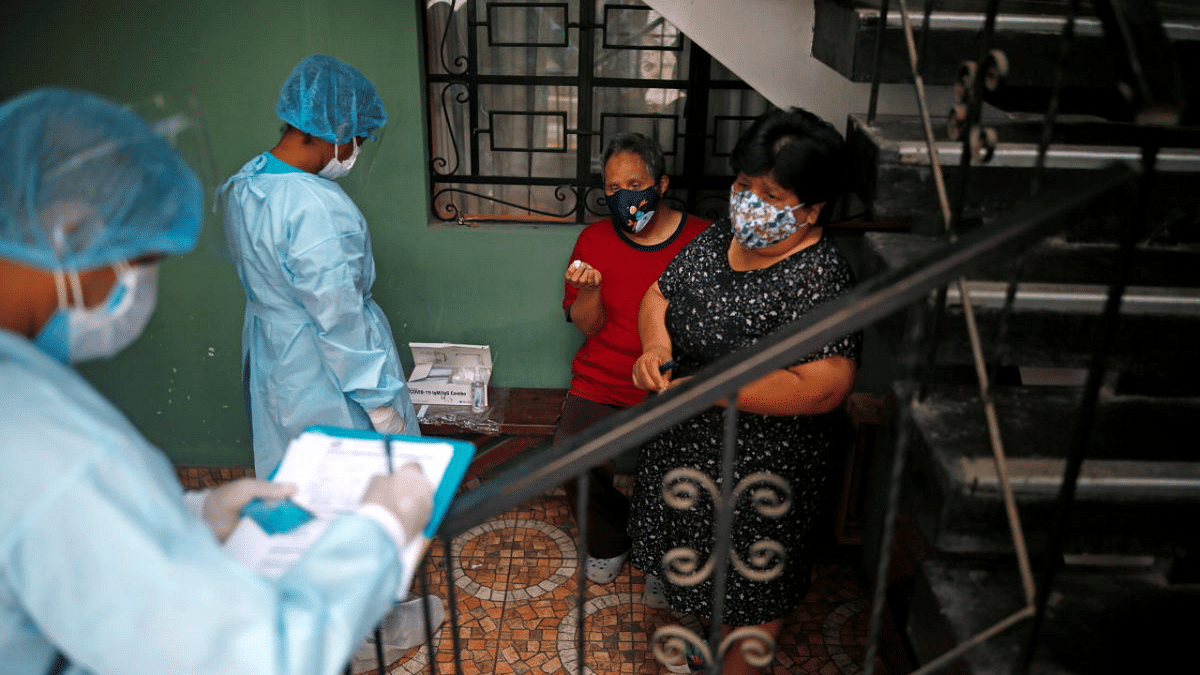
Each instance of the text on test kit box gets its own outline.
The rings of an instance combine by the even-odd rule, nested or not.
[[[472,405],[472,383],[482,382],[483,405],[487,406],[487,386],[492,372],[492,360],[489,346],[447,343],[409,343],[414,360],[414,366],[408,380],[408,387],[413,404],[458,405]]]

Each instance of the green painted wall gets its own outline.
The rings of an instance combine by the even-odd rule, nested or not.
[[[88,89],[123,102],[142,101],[161,92],[173,97],[194,89],[208,124],[218,184],[253,156],[275,145],[281,124],[273,112],[279,86],[298,60],[313,53],[330,53],[358,67],[376,84],[389,110],[390,120],[366,185],[355,196],[371,227],[378,274],[374,295],[389,317],[408,369],[408,341],[446,341],[491,344],[495,361],[494,383],[500,386],[563,387],[569,380],[569,360],[582,339],[561,315],[561,276],[579,227],[546,228],[428,226],[421,56],[416,3],[411,0],[42,0],[5,3],[0,17],[0,100],[37,85],[52,84]],[[162,263],[159,309],[143,337],[113,361],[84,365],[82,372],[179,465],[251,465],[240,381],[240,331],[244,301],[238,278],[226,252],[220,218],[210,211],[196,252]],[[868,331],[867,366],[860,374],[858,391],[885,392],[888,360]],[[859,237],[838,235],[853,263],[858,257]]]
[[[367,183],[356,197],[371,226],[378,273],[375,296],[389,317],[403,354],[409,341],[447,341],[491,344],[496,365],[493,382],[501,386],[566,386],[570,359],[581,339],[560,313],[561,274],[578,228],[547,229],[430,227],[427,219],[420,41],[416,5],[410,0],[125,0],[41,0],[27,3],[8,2],[0,14],[0,100],[37,85],[52,84],[88,89],[123,102],[141,101],[157,93],[177,94],[193,88],[204,106],[219,182],[278,139],[280,123],[273,113],[279,86],[298,60],[313,53],[330,53],[358,67],[376,84],[389,110],[390,120]],[[144,335],[128,350],[111,361],[86,365],[82,371],[179,465],[250,465],[239,372],[243,294],[225,248],[220,218],[209,212],[197,251],[162,263],[159,309]]]

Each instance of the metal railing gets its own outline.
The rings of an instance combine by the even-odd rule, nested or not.
[[[710,364],[689,381],[639,405],[620,412],[576,436],[506,470],[453,503],[438,534],[447,573],[456,568],[451,540],[504,512],[573,479],[579,481],[579,514],[586,518],[587,470],[647,441],[723,399],[735,400],[739,388],[836,338],[861,330],[914,304],[931,302],[935,318],[945,311],[947,283],[958,282],[964,304],[971,296],[962,281],[973,271],[1014,255],[1067,226],[1075,215],[1112,190],[1141,187],[1109,290],[1060,491],[1058,510],[1046,563],[1035,582],[1010,493],[1005,501],[1017,549],[1026,604],[1023,608],[920,668],[923,673],[943,668],[973,646],[1021,622],[1031,621],[1033,628],[1023,659],[1028,668],[1053,582],[1067,521],[1122,296],[1131,253],[1146,212],[1157,149],[1151,142],[1143,148],[1140,168],[1121,163],[1070,178],[1048,180],[1041,171],[1052,134],[1055,113],[1053,96],[1030,187],[1030,198],[995,221],[961,234],[955,224],[961,222],[972,157],[977,157],[986,137],[972,145],[969,131],[979,125],[980,90],[967,89],[959,190],[953,199],[948,195],[932,141],[913,29],[902,0],[895,0],[899,6],[940,197],[936,210],[942,214],[948,236],[942,248],[920,260],[866,279],[845,295],[752,346]],[[885,502],[864,670],[871,675],[878,655],[892,540],[899,508],[907,452],[913,432],[908,408],[922,394],[918,383],[908,400],[900,402],[889,489]],[[723,478],[717,514],[717,540],[712,559],[726,561],[730,547],[732,471],[736,432],[736,407],[726,408]],[[969,306],[965,308],[976,368],[1001,483],[1006,484],[1003,447],[990,401],[988,364],[998,360],[983,353]],[[718,672],[720,658],[736,634],[721,640],[724,565],[714,569],[714,618],[708,638],[699,640],[709,672]],[[938,336],[937,323],[922,335],[914,327],[906,339],[905,354],[927,354],[925,362],[911,360],[908,374],[917,384],[933,362]],[[579,574],[575,625],[578,673],[586,671],[583,645],[585,586],[585,540],[577,548]],[[457,673],[461,673],[456,585],[448,583],[449,626]],[[989,3],[979,63],[987,63],[998,2]],[[680,654],[680,640],[698,641],[682,630],[660,633],[669,642],[666,651],[655,650],[659,658]],[[1010,284],[1000,322],[1001,337],[1012,310],[1015,282]],[[1063,27],[1064,54],[1070,43],[1075,14],[1073,5]],[[1157,92],[1170,87],[1147,86],[1143,94],[1147,100],[1162,101]],[[878,44],[882,44],[889,0],[883,0]],[[429,587],[425,569],[417,575],[422,593]],[[435,659],[429,658],[429,673],[438,673]],[[925,24],[929,25],[931,3],[926,4]],[[870,104],[870,120],[875,116],[875,95]],[[579,523],[580,537],[585,537],[586,523]]]
[[[622,411],[562,443],[516,464],[455,501],[438,532],[447,571],[455,568],[451,542],[452,538],[573,478],[584,484],[587,468],[611,460],[702,411],[770,371],[784,367],[832,339],[862,329],[910,305],[927,300],[931,293],[977,268],[1006,257],[1062,228],[1070,217],[1098,197],[1136,181],[1139,173],[1125,165],[1117,165],[1060,185],[1021,205],[1000,221],[965,234],[924,259],[865,280],[848,293],[749,348],[728,355],[700,371],[693,379],[641,404]],[[449,626],[455,654],[460,652],[454,583],[448,584]],[[710,653],[720,654],[724,647],[715,640],[721,627],[718,619],[708,642]],[[583,563],[581,569],[577,630],[583,634]],[[731,461],[734,438],[727,425],[725,444],[726,464]],[[728,550],[728,529],[719,532],[717,556]],[[584,672],[584,657],[580,649],[579,672]],[[417,576],[420,584],[428,584],[423,572]],[[874,614],[879,614],[881,603],[877,596]],[[586,501],[586,489],[580,489],[579,499]],[[587,542],[577,548],[582,558]],[[430,673],[437,672],[431,658]],[[714,660],[709,660],[710,668],[717,668]]]
[[[1060,563],[1077,482],[1093,424],[1098,396],[1116,331],[1135,244],[1146,222],[1158,151],[1153,133],[1146,133],[1141,140],[1141,179],[1136,199],[1120,238],[1120,245],[1077,414],[1043,567],[1036,582],[1008,475],[1006,455],[991,391],[992,369],[1003,363],[1005,338],[1016,295],[1016,278],[1022,266],[1019,258],[1007,288],[997,336],[998,353],[984,355],[965,275],[957,280],[979,391],[1025,601],[1022,607],[922,665],[913,675],[939,671],[979,644],[1028,619],[1032,624],[1017,669],[1027,671],[1031,668],[1050,593]],[[982,125],[981,115],[985,92],[999,87],[1007,70],[1005,54],[992,49],[1000,1],[987,0],[977,60],[965,61],[955,91],[957,103],[951,117],[962,142],[958,168],[959,188],[952,201],[948,194],[930,118],[921,71],[922,64],[905,0],[896,0],[899,12],[945,232],[953,240],[962,224],[973,160],[984,164],[992,158],[998,140],[996,130]],[[1151,3],[1134,0],[1097,0],[1096,9],[1105,26],[1106,37],[1131,66],[1125,70],[1135,120],[1151,122],[1178,122],[1183,99],[1176,66],[1164,54],[1165,34]],[[900,402],[898,428],[883,525],[865,670],[868,675],[874,672],[891,553],[912,426],[911,407],[924,396],[925,374],[933,368],[940,324],[946,308],[946,289],[941,288],[934,303],[933,330],[926,337],[926,361],[909,370],[919,384],[907,390],[907,400]],[[1080,2],[1071,0],[1063,17],[1060,49],[1028,193],[1036,200],[1045,186],[1044,167],[1055,125],[1067,57],[1071,49]],[[875,73],[869,109],[871,123],[875,120],[880,68],[890,0],[882,0],[877,36]],[[928,31],[935,2],[926,0],[922,36]],[[1163,64],[1162,72],[1142,73],[1147,53],[1155,64]]]

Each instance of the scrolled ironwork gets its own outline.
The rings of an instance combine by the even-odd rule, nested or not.
[[[442,157],[435,157],[430,160],[431,170],[437,176],[450,176],[456,174],[461,164],[461,157],[457,138],[455,134],[455,126],[450,118],[449,107],[446,98],[454,86],[463,88],[455,97],[457,103],[464,104],[470,101],[470,93],[465,83],[454,81],[446,84],[441,93],[443,117],[454,154],[454,166],[447,171],[439,170],[445,168],[449,163],[447,159]]]
[[[585,195],[596,180],[592,157],[548,163],[546,167],[574,164],[573,177],[556,168],[544,174],[539,165],[510,154],[487,166],[497,153],[572,152],[571,135],[598,139],[606,133],[636,129],[646,121],[666,140],[688,139],[677,162],[675,145],[663,148],[682,172],[674,177],[679,198],[680,210],[711,219],[723,214],[727,205],[701,212],[694,209],[705,188],[696,181],[707,176],[702,167],[709,164],[706,139],[714,136],[708,125],[710,120],[748,121],[756,115],[709,115],[729,105],[765,111],[770,104],[729,72],[718,80],[708,77],[712,58],[673,29],[665,33],[673,46],[663,47],[654,40],[641,40],[629,50],[684,52],[652,81],[682,95],[704,89],[706,110],[674,106],[672,113],[658,108],[651,101],[615,100],[610,103],[604,92],[614,88],[647,88],[644,74],[607,67],[606,60],[616,50],[601,48],[596,38],[608,23],[598,15],[553,28],[555,48],[536,34],[522,42],[523,55],[511,50],[518,43],[493,40],[493,22],[479,13],[486,5],[482,0],[421,3],[428,29],[425,33],[426,80],[429,85],[427,128],[431,158],[427,167],[431,197],[441,184],[478,185],[499,177],[501,183],[545,186],[560,178],[576,189],[578,206],[570,219],[580,225],[609,215],[602,198]],[[552,143],[513,148],[512,133],[497,141],[483,120],[490,111],[482,97],[509,100],[525,115],[543,114],[548,110],[565,112],[572,125],[556,121],[554,132],[568,135]],[[527,26],[576,3],[535,1],[492,3],[491,8],[506,7],[515,23],[525,13]],[[648,36],[658,35],[670,22],[657,15],[643,21],[639,15],[635,27]],[[480,214],[470,206],[475,218],[520,223],[519,213]],[[648,6],[596,5],[645,13],[653,12]],[[594,145],[584,142],[573,149],[591,156]],[[564,60],[555,55],[565,47],[571,56]],[[532,70],[528,67],[529,52],[537,52]],[[578,31],[565,45],[556,40]],[[543,218],[530,218],[529,226],[542,222]],[[553,205],[539,204],[542,209],[556,210]],[[462,176],[462,181],[443,180]]]
[[[975,61],[968,60],[961,63],[959,69],[953,88],[955,101],[959,103],[964,103],[970,101],[971,91],[975,89],[979,66]]]
[[[761,629],[747,626],[734,628],[722,641],[719,650],[719,654],[723,660],[728,651],[736,641],[741,641],[740,650],[742,658],[750,665],[761,668],[769,667],[774,660],[775,644],[770,635]]]
[[[455,25],[454,19],[448,18],[445,26],[439,47],[439,58],[445,71],[451,75],[461,75],[465,74],[469,71],[470,63],[470,59],[465,55],[459,55],[453,59],[453,64],[460,70],[455,70],[447,63],[445,50],[451,28]],[[452,18],[458,7],[459,0],[452,0],[449,13]]]
[[[959,102],[952,107],[947,119],[946,134],[948,139],[954,141],[960,140],[967,126],[968,114],[969,112],[967,104]]]
[[[998,131],[993,127],[974,126],[970,130],[969,142],[972,158],[979,163],[987,163],[993,158],[998,140]]]
[[[657,661],[665,666],[678,664],[686,659],[689,647],[701,657],[703,664],[713,663],[714,659],[708,643],[693,631],[678,625],[667,625],[656,630],[651,641],[653,653]],[[737,648],[743,660],[751,666],[762,668],[769,667],[774,661],[776,644],[768,633],[759,628],[746,626],[733,629],[724,637],[719,646],[717,658],[723,662],[730,649]]]
[[[686,659],[688,646],[692,647],[698,652],[705,663],[712,663],[712,655],[707,643],[694,632],[678,625],[670,625],[659,628],[652,637],[652,651],[657,661],[665,666],[671,664],[678,664]]]
[[[607,196],[602,187],[596,186],[592,186],[585,189],[584,198],[584,205],[587,212],[594,215],[605,216],[609,214],[607,203]]]
[[[568,198],[572,198],[572,210],[573,210],[577,201],[577,193],[573,186],[569,185],[559,185],[554,187],[553,196],[557,201],[565,203]]]
[[[715,567],[714,561],[711,557],[706,560],[703,565],[699,564],[699,554],[695,549],[688,547],[676,547],[663,554],[662,561],[666,578],[670,583],[679,586],[695,586],[711,576]]]
[[[1005,52],[999,49],[991,49],[985,59],[983,66],[984,72],[983,81],[986,91],[996,91],[1003,85],[1009,74],[1009,61]]]
[[[750,474],[741,480],[733,490],[733,498],[736,503],[740,495],[745,493],[756,511],[765,517],[778,518],[790,511],[792,502],[790,486],[786,480],[776,474],[764,471]]]
[[[742,559],[735,551],[730,551],[730,559],[734,567],[741,576],[754,581],[763,582],[773,580],[782,574],[786,563],[786,551],[783,545],[775,540],[764,539],[753,543],[747,552],[746,560]]]
[[[784,479],[769,472],[756,472],[740,480],[732,494],[735,504],[742,494],[746,495],[755,511],[764,517],[777,518],[790,511],[792,502],[790,487]],[[715,506],[722,502],[719,489],[711,477],[696,469],[680,467],[667,472],[662,481],[662,496],[667,506],[677,510],[694,510],[700,503],[704,492]],[[729,557],[736,570],[745,578],[757,581],[769,581],[781,575],[787,554],[784,548],[778,541],[764,539],[753,543],[742,559],[741,552],[731,550]],[[710,576],[715,565],[711,558],[701,565],[699,552],[689,547],[677,547],[664,554],[663,563],[669,581],[674,584],[689,586],[697,584]]]
[[[465,213],[459,206],[452,201],[438,203],[446,195],[460,194],[469,196],[521,210],[531,214],[536,214],[556,218],[567,218],[575,211],[575,202],[567,204],[563,212],[556,213],[534,208],[524,204],[520,204],[484,194],[460,188],[442,188],[433,194],[433,203],[435,216],[444,221],[451,221],[460,219]],[[575,192],[568,186],[560,186],[555,189],[554,195],[558,201],[566,203],[568,195],[574,196]]]
[[[698,470],[686,467],[681,467],[670,470],[664,477],[662,483],[662,496],[667,505],[677,510],[689,510],[695,508],[699,499],[700,489],[706,490],[713,503],[719,503],[720,493],[715,481],[706,474]]]

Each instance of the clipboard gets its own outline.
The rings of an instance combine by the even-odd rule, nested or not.
[[[223,546],[228,554],[268,577],[278,578],[307,551],[337,516],[357,509],[371,476],[388,472],[390,447],[390,465],[398,467],[415,460],[435,486],[431,518],[421,535],[413,538],[400,553],[403,571],[397,599],[406,598],[414,575],[429,542],[436,533],[474,456],[475,446],[467,441],[413,436],[386,435],[368,430],[313,426],[292,441],[280,463],[271,474],[271,480],[295,483],[298,489],[292,498],[273,504],[251,502],[243,511],[243,518]]]

